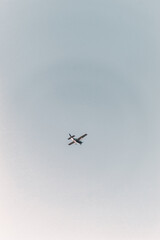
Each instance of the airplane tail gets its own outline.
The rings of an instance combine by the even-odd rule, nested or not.
[[[74,137],[75,137],[75,135],[71,135],[69,132],[69,136],[71,136],[67,139],[69,140]]]

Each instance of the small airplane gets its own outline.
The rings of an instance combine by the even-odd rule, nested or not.
[[[72,142],[71,142],[67,145],[72,145],[73,143],[78,144],[76,143],[81,144],[84,143],[80,140],[86,136],[88,135],[86,134],[85,134],[79,137],[80,138],[75,138],[75,135],[73,135],[69,134],[70,137],[67,139],[70,140],[71,138]]]

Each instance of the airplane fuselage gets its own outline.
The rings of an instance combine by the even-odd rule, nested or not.
[[[78,138],[75,138],[75,135],[71,135],[69,132],[69,136],[68,140],[70,140],[71,138],[72,142],[71,142],[67,145],[71,145],[75,143],[76,144],[80,144],[84,143],[80,140],[83,138],[87,136],[87,134],[84,134]]]
[[[81,141],[76,138],[71,137],[71,139],[75,144],[79,143],[77,144],[82,144],[82,141]]]

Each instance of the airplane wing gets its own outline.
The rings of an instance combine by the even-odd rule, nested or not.
[[[69,145],[71,145],[75,142],[73,141],[68,144]]]
[[[83,135],[77,139],[79,140],[85,137],[86,136],[88,135],[86,134]]]

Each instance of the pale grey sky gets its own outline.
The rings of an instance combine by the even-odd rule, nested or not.
[[[7,240],[76,240],[143,240],[160,240],[160,175],[160,153],[159,146],[160,132],[159,128],[160,116],[159,106],[160,98],[159,93],[160,85],[159,81],[160,73],[159,66],[160,54],[159,11],[160,5],[159,1],[97,0],[92,1],[54,0],[39,1],[33,0],[22,1],[16,0],[0,0],[0,96],[0,199],[0,239]],[[89,133],[81,146],[68,146],[67,136],[69,132],[78,136],[84,133]]]

